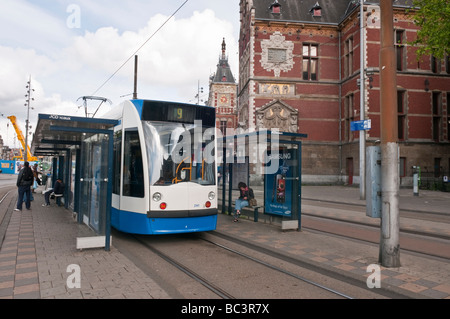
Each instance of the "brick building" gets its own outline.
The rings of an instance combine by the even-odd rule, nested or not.
[[[351,122],[359,120],[361,107],[359,81],[362,68],[364,73],[363,108],[366,119],[371,119],[372,129],[366,132],[366,145],[370,146],[380,139],[380,95],[379,78],[380,14],[379,1],[364,1],[363,29],[360,28],[360,0],[240,0],[241,21],[240,42],[240,75],[238,93],[238,126],[245,129],[278,128],[282,131],[304,133],[308,135],[303,144],[303,181],[309,183],[359,183],[359,132],[351,131]],[[415,38],[417,29],[407,11],[409,0],[395,0],[394,5],[395,46],[397,59],[398,127],[400,154],[400,173],[402,185],[411,185],[412,166],[421,166],[423,175],[427,171],[438,178],[450,173],[450,60],[440,61],[432,57],[425,57],[418,61],[413,47],[406,45]],[[360,33],[361,29],[363,33],[364,60],[361,68]]]
[[[219,62],[217,65],[216,73],[210,77],[209,98],[207,105],[211,106],[216,108],[216,127],[220,129],[223,134],[226,134],[226,128],[235,128],[237,125],[237,118],[236,114],[237,108],[237,84],[231,70],[226,53],[226,43],[224,38],[222,45],[222,52],[219,58]]]

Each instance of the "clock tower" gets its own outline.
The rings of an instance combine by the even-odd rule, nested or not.
[[[230,68],[226,54],[226,46],[225,39],[223,39],[222,46],[222,53],[219,59],[216,72],[210,78],[209,96],[208,105],[216,108],[216,127],[220,129],[225,136],[226,132],[226,128],[236,128],[237,124],[237,84]]]

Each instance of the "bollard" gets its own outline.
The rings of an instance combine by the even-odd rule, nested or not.
[[[419,196],[418,178],[418,173],[414,173],[413,176],[413,195],[415,196]]]
[[[258,217],[259,211],[258,213],[259,207],[260,206],[258,206],[254,208],[254,222],[258,222]]]
[[[420,166],[412,166],[413,174],[413,195],[415,196],[419,196],[419,188],[421,175],[420,174]]]

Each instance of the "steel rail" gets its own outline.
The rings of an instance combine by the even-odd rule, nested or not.
[[[332,293],[340,296],[347,299],[353,299],[353,298],[345,294],[317,283],[298,275],[280,268],[246,254],[212,241],[204,238],[198,237],[202,240],[210,243],[216,246],[238,255],[276,271],[280,272],[284,274],[295,278],[309,284],[325,290]]]
[[[190,277],[204,286],[223,299],[235,299],[235,297],[230,294],[222,289],[211,283],[206,279],[196,273],[183,265],[162,252],[146,242],[137,236],[133,236],[134,238],[158,256]]]

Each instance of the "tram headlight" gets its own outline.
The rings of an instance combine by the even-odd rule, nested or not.
[[[216,195],[214,191],[210,191],[212,192],[209,192],[208,197],[209,200],[213,200],[214,199]]]
[[[157,192],[155,193],[154,193],[152,197],[153,201],[157,202],[161,200],[162,198],[162,197],[161,193]]]

